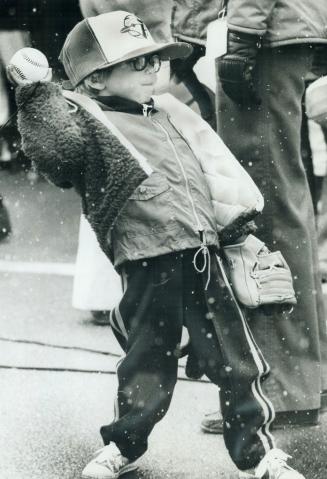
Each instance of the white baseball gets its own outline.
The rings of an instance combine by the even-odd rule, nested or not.
[[[49,71],[49,66],[48,61],[45,55],[40,51],[36,49],[28,47],[26,47],[17,51],[10,60],[9,64],[15,71],[18,76],[23,80],[34,82],[41,81],[45,79]]]

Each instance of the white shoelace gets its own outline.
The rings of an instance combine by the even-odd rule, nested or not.
[[[291,458],[291,456],[287,454],[283,451],[277,448],[273,448],[268,452],[260,462],[255,471],[255,477],[262,478],[265,474],[267,472],[275,478],[278,479],[281,472],[286,469],[291,470],[295,470],[286,464],[287,459]]]

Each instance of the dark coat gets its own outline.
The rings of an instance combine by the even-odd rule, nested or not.
[[[227,13],[227,19],[229,28],[237,31],[263,36],[263,45],[269,47],[274,47],[295,44],[327,43],[327,9],[326,0],[314,0],[314,1],[302,0],[228,0]]]
[[[227,0],[227,15],[228,25],[230,29],[264,36],[264,45],[270,47],[292,44],[307,43],[327,43],[327,15],[326,0],[317,0],[313,1],[303,0]],[[172,21],[172,29],[175,36],[182,40],[205,44],[207,27],[209,23],[217,18],[219,13],[226,4],[226,0],[174,0],[174,11]]]

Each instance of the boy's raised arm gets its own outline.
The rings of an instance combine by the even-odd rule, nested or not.
[[[22,148],[27,157],[35,163],[38,169],[48,180],[61,187],[77,186],[83,173],[84,146],[81,131],[68,104],[62,94],[60,86],[50,82],[32,83],[16,87],[16,100],[18,108],[18,126],[22,139]]]

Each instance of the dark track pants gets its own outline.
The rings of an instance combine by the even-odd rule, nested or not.
[[[171,254],[147,260],[130,263],[126,266],[123,276],[126,282],[124,295],[118,307],[113,311],[111,320],[114,331],[126,353],[117,370],[119,384],[115,412],[115,420],[100,429],[105,445],[112,441],[116,443],[123,455],[133,460],[142,455],[147,449],[148,436],[156,423],[163,417],[168,409],[177,378],[177,367],[183,324],[188,328],[192,348],[198,359],[198,365],[212,382],[221,388],[220,398],[224,422],[224,439],[232,459],[241,470],[256,466],[265,453],[274,446],[273,439],[269,431],[269,425],[275,415],[272,406],[261,390],[261,381],[269,369],[253,340],[243,315],[224,280],[220,264],[211,251],[210,283],[206,292],[204,288],[208,277],[208,269],[203,273],[196,272],[192,263],[195,251],[190,250],[177,254]]]

